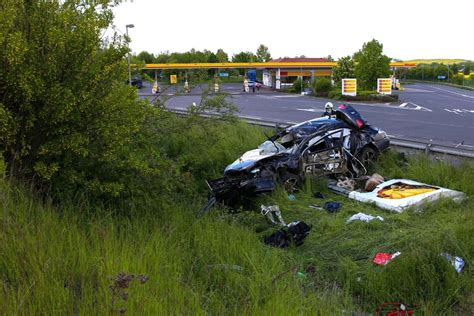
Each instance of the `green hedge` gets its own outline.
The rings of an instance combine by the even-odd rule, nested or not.
[[[370,101],[389,102],[393,102],[397,101],[400,97],[396,94],[386,95],[380,95],[373,91],[361,91],[357,92],[357,96],[343,96],[341,91],[332,90],[328,94],[328,98],[337,100],[350,101]]]

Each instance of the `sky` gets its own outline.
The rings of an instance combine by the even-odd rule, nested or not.
[[[363,43],[375,39],[383,44],[385,54],[392,58],[404,60],[417,59],[454,58],[474,60],[474,0],[324,0],[295,0],[291,1],[267,0],[124,0],[114,9],[116,29],[125,33],[125,25],[134,24],[134,28],[129,30],[132,52],[138,53],[144,50],[155,54],[165,51],[183,52],[191,49],[217,51],[220,47],[231,56],[242,51],[255,51],[261,43],[267,46],[273,58],[289,56],[324,57],[330,55],[335,58],[351,55],[362,47]]]

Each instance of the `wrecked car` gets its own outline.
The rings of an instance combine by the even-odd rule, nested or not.
[[[307,176],[349,175],[355,177],[365,174],[369,165],[377,158],[380,153],[389,147],[390,141],[385,132],[368,124],[366,120],[351,106],[343,104],[335,112],[335,117],[325,117],[313,119],[287,128],[270,137],[257,148],[247,152],[225,168],[223,177],[207,181],[211,194],[212,203],[216,201],[232,204],[240,196],[249,196],[273,191],[278,184],[282,184],[287,192],[293,192]]]

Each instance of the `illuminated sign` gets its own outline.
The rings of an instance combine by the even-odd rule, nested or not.
[[[357,79],[342,79],[342,95],[355,96],[357,95]]]
[[[390,78],[378,78],[377,81],[377,91],[379,94],[390,95],[392,92],[392,79]]]
[[[172,84],[176,84],[177,82],[177,75],[170,75],[170,83]]]

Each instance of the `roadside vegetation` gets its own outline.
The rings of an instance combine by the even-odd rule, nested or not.
[[[216,208],[198,220],[195,216],[207,200],[206,179],[220,176],[224,167],[241,153],[256,146],[266,138],[264,129],[242,123],[234,117],[235,107],[221,94],[211,97],[205,94],[199,104],[190,107],[186,118],[167,112],[163,103],[136,100],[136,90],[126,85],[127,38],[115,34],[104,41],[103,32],[114,22],[108,1],[26,1],[4,0],[0,17],[0,106],[0,315],[75,314],[242,314],[246,315],[303,314],[335,315],[361,311],[372,312],[382,302],[395,301],[418,305],[418,310],[430,314],[472,314],[473,186],[474,167],[468,164],[458,168],[424,159],[405,160],[395,153],[384,155],[377,171],[387,177],[405,177],[464,191],[469,198],[459,205],[447,200],[427,207],[422,211],[410,210],[402,214],[392,214],[336,196],[326,190],[324,180],[308,181],[292,202],[281,188],[270,196],[262,196],[240,209]],[[314,226],[303,246],[282,250],[263,245],[262,238],[279,228],[268,224],[258,211],[261,203],[279,205],[286,221],[303,220]],[[347,216],[359,211],[383,215],[386,219],[383,223],[345,224]],[[386,267],[373,266],[370,258],[378,251],[402,251],[401,255]],[[344,203],[340,212],[333,215],[311,209],[307,205],[336,199]],[[466,266],[459,275],[440,255],[442,251],[464,258]],[[210,110],[222,114],[220,119],[203,119],[198,114]],[[311,194],[320,190],[327,198],[319,202]]]

